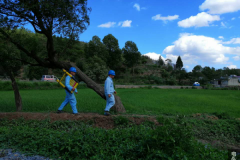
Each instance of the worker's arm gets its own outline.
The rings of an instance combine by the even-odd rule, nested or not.
[[[108,96],[111,97],[110,91],[110,87],[111,81],[108,79],[106,79],[104,87],[105,91],[105,94],[106,92]]]
[[[76,87],[75,90],[76,95],[78,92]]]

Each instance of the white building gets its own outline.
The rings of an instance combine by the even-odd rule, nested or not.
[[[214,84],[216,87],[220,87],[235,86],[240,86],[240,76],[232,75],[228,77],[221,77],[220,79],[216,79],[214,80]]]

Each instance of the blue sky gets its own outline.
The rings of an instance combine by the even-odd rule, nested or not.
[[[225,67],[234,68],[240,68],[240,0],[88,0],[88,7],[92,8],[90,15],[90,25],[85,32],[80,35],[80,41],[89,42],[95,35],[103,39],[107,34],[111,34],[118,39],[120,48],[124,47],[126,41],[132,41],[136,43],[140,52],[149,56],[153,59],[157,59],[161,55],[164,59],[168,58],[175,62],[178,56],[180,55],[187,71],[191,71],[193,67],[197,65],[213,67],[217,69]]]

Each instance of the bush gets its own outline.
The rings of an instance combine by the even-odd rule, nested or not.
[[[122,126],[121,125],[126,126],[128,125],[129,121],[129,119],[125,117],[121,116],[116,116],[118,117],[114,117],[114,123],[116,126],[120,126],[118,125]]]
[[[222,160],[227,159],[227,151],[220,151],[211,147],[206,147],[202,144],[198,143],[193,137],[189,127],[183,120],[179,119],[172,121],[162,118],[158,119],[165,123],[163,126],[159,126],[154,129],[150,127],[142,125],[122,128],[117,128],[110,130],[106,130],[97,128],[93,128],[78,121],[69,121],[55,122],[51,123],[50,121],[30,121],[18,120],[12,121],[4,120],[0,120],[0,141],[1,139],[0,147],[17,149],[21,151],[36,154],[47,156],[54,158],[71,159],[129,159],[133,160],[138,159],[142,160],[149,159],[195,159]],[[124,124],[128,121],[122,117],[117,120]]]

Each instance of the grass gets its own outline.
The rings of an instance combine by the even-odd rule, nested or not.
[[[209,114],[218,113],[225,113],[231,117],[235,118],[239,118],[240,112],[239,101],[240,103],[240,92],[235,90],[213,90],[173,89],[148,89],[117,89],[118,94],[121,98],[122,102],[126,109],[128,114],[160,115],[162,114],[171,115],[181,114],[188,115],[196,113],[211,113]],[[49,112],[56,111],[65,98],[65,91],[62,89],[58,89],[54,90],[20,90],[23,102],[23,112]],[[93,112],[102,114],[105,107],[105,101],[93,91],[89,89],[78,89],[78,94],[76,95],[77,101],[77,107],[79,112]],[[13,91],[0,91],[0,112],[15,112],[15,107],[14,96]],[[64,110],[71,112],[71,106],[65,106]]]
[[[222,118],[217,121],[198,118],[192,118],[181,116],[171,116],[167,119],[166,116],[158,116],[157,119],[162,126],[155,126],[150,123],[138,126],[129,126],[128,120],[123,116],[115,117],[114,122],[118,127],[111,130],[107,130],[95,128],[88,124],[84,124],[80,121],[60,121],[51,123],[47,120],[41,121],[28,121],[21,119],[10,121],[4,119],[0,119],[0,148],[11,148],[19,150],[26,153],[44,155],[53,158],[73,159],[81,157],[83,159],[169,159],[227,159],[227,151],[221,151],[198,143],[195,138],[210,141],[220,141],[229,144],[239,144],[240,140],[239,132],[240,126],[239,121],[230,118],[240,117],[240,109],[239,105],[240,95],[240,91],[230,90],[207,90],[185,89],[116,89],[126,109],[128,114],[163,115],[190,115],[194,113],[210,113]],[[20,90],[23,101],[23,112],[55,112],[65,97],[65,91],[61,89],[53,90]],[[78,112],[93,112],[102,114],[105,107],[105,101],[93,91],[87,88],[78,89],[77,100]],[[14,96],[13,91],[0,91],[0,112],[15,112],[15,107]],[[66,105],[65,110],[71,113],[71,107]]]
[[[216,112],[229,114],[232,117],[240,117],[240,109],[239,105],[240,99],[240,92],[232,90],[223,90],[219,91],[213,90],[196,90],[190,89],[186,90],[186,89],[182,90],[178,89],[120,89],[119,94],[128,113],[133,113],[153,115],[164,114],[176,115],[177,114],[186,114],[186,115],[194,113],[212,113]]]

